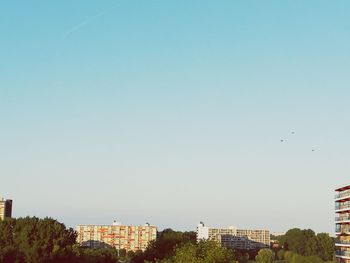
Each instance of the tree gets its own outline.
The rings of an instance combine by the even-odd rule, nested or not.
[[[64,227],[66,226],[53,219],[49,218],[40,219],[35,217],[28,217],[24,218],[12,219],[10,218],[0,221],[0,263],[59,263],[63,262],[78,263],[114,263],[118,262],[118,257],[117,250],[111,247],[107,248],[93,249],[80,248],[76,242],[77,233],[72,229]]]
[[[295,228],[293,229],[288,230],[286,234],[280,238],[280,241],[287,244],[287,248],[283,247],[292,251],[296,253],[304,256],[307,255],[316,255],[317,246],[315,240],[313,240],[316,236],[314,232],[310,229],[300,230],[302,229]]]
[[[109,247],[111,248],[93,248],[95,249],[90,248],[86,248],[82,249],[82,253],[79,258],[79,262],[84,263],[112,263],[117,263],[118,261],[118,251],[114,248]]]
[[[16,258],[16,249],[13,240],[13,229],[15,225],[15,220],[14,220],[7,218],[4,220],[0,220],[0,262],[14,262]]]
[[[294,254],[290,262],[291,263],[324,263],[319,257],[315,256],[303,256],[296,254]]]
[[[170,258],[174,253],[175,249],[184,245],[188,243],[196,244],[196,232],[185,232],[175,231],[171,229],[166,229],[160,232],[156,240],[151,242],[147,248],[144,252],[133,256],[131,260],[132,263],[142,263],[147,260],[153,262],[166,258]]]
[[[176,249],[174,256],[168,259],[164,259],[161,263],[237,263],[235,256],[233,251],[224,247],[222,247],[214,241],[200,241],[198,244],[188,243],[183,246]]]
[[[317,256],[323,260],[328,261],[333,259],[335,251],[334,241],[329,235],[325,233],[321,233],[316,235],[313,231],[309,229],[305,230],[297,229],[299,228],[295,228],[290,230],[283,236],[279,237],[279,241],[286,244],[284,247],[285,250],[289,250],[298,254],[302,256]]]
[[[124,261],[127,259],[127,253],[126,249],[119,249],[118,254],[119,254],[119,258]]]
[[[282,249],[278,251],[277,254],[277,258],[280,260],[284,260],[285,258],[284,259],[285,255],[285,250]]]
[[[307,256],[317,255],[318,253],[318,241],[316,236],[313,236],[313,237],[307,240],[306,239],[305,250],[304,254]]]
[[[291,262],[295,254],[295,253],[290,251],[286,251],[284,255],[284,259],[288,262]]]
[[[10,218],[0,222],[0,258],[3,262],[9,258],[17,262],[25,262],[29,263],[44,262],[59,262],[63,258],[72,256],[73,247],[76,243],[76,232],[72,229],[67,229],[62,223],[50,218],[41,219],[34,217],[25,217],[27,218],[11,219]],[[14,255],[13,251],[17,252]]]
[[[235,250],[235,253],[236,257],[240,263],[248,263],[249,261],[250,256],[248,252],[238,251],[240,250]],[[253,256],[252,258],[254,258]]]
[[[321,259],[325,261],[329,261],[333,259],[335,251],[335,247],[334,240],[328,235],[330,234],[323,233],[319,233],[318,235],[317,233],[318,252],[317,254]]]
[[[274,260],[274,254],[272,250],[268,249],[261,249],[256,257],[256,261],[262,263],[272,263]]]

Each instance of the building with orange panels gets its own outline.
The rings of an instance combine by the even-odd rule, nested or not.
[[[152,240],[155,240],[157,235],[157,230],[156,226],[153,226],[148,223],[142,226],[125,226],[118,222],[114,221],[112,225],[79,225],[75,228],[78,234],[77,241],[81,246],[86,247],[94,248],[103,247],[114,247],[117,249],[124,249],[127,251],[135,251],[140,250],[144,251]]]
[[[337,262],[345,262],[350,263],[350,185],[346,185],[336,188],[337,195],[336,193],[335,198],[335,210],[336,214],[335,221],[335,235],[337,236],[336,243],[336,256]]]

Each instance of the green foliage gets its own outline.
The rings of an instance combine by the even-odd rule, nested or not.
[[[127,251],[124,249],[120,249],[119,252],[119,257],[124,260],[127,258]]]
[[[286,251],[282,249],[278,251],[277,254],[277,258],[280,260],[284,260],[285,256],[284,258],[285,254]]]
[[[320,258],[325,261],[333,259],[335,249],[333,240],[328,234],[322,233],[316,235],[313,231],[309,229],[305,230],[297,229],[299,228],[295,228],[288,231],[284,236],[278,237],[281,244],[285,244],[284,248],[296,253],[302,256],[316,256]]]
[[[93,249],[85,248],[81,250],[81,252],[80,256],[76,258],[77,263],[78,262],[85,263],[114,263],[118,262],[118,252],[116,249],[112,248],[99,248]]]
[[[287,262],[291,262],[292,259],[295,253],[294,253],[290,251],[286,251],[284,255],[284,258]]]
[[[72,255],[73,247],[76,241],[76,233],[71,229],[66,229],[64,225],[50,218],[41,219],[34,217],[25,217],[27,218],[12,219],[10,218],[0,222],[0,262],[24,262],[28,263],[43,262],[59,262],[64,257],[69,257]]]
[[[176,248],[184,245],[188,243],[196,244],[196,232],[184,232],[174,231],[171,229],[166,229],[160,232],[156,240],[150,243],[148,247],[145,252],[134,255],[131,260],[132,263],[142,263],[146,261],[155,262],[156,260],[160,260],[165,258],[169,258],[173,255]]]
[[[334,240],[326,233],[319,233],[318,235],[317,233],[318,251],[317,255],[322,259],[325,261],[329,261],[333,259],[334,255],[335,247]]]
[[[164,259],[161,263],[238,263],[232,250],[222,247],[213,241],[202,241],[197,244],[188,243],[183,246],[176,249],[174,256],[168,259]]]
[[[274,260],[274,254],[272,250],[268,249],[261,249],[256,257],[256,261],[262,263],[272,263]]]
[[[288,243],[288,249],[292,251],[301,255],[306,255],[306,250],[310,250],[310,247],[309,249],[307,248],[308,244],[307,244],[309,240],[313,238],[316,234],[311,230],[309,229],[305,230],[301,230],[297,228],[296,228],[289,230],[284,237],[285,239],[284,241]]]
[[[324,263],[324,261],[319,257],[315,255],[311,256],[303,256],[296,253],[290,251],[286,251],[284,254],[285,261],[289,263]]]
[[[67,229],[62,223],[50,218],[41,219],[34,217],[25,217],[27,218],[12,219],[10,218],[0,221],[0,263],[59,263],[63,262],[80,263],[114,263],[118,262],[117,250],[113,248],[89,249],[80,249],[76,243],[76,233],[72,228]]]
[[[303,256],[296,254],[294,254],[290,262],[291,263],[324,263],[323,260],[316,256]]]
[[[247,263],[251,261],[249,259],[250,257],[249,253],[245,252],[242,253],[241,251],[235,251],[235,254],[239,262],[240,263]]]
[[[151,243],[145,252],[139,251],[135,252],[122,250],[118,251],[114,248],[110,247],[96,249],[80,248],[76,242],[76,233],[73,229],[65,227],[62,223],[50,218],[41,219],[34,217],[7,219],[0,221],[0,263],[56,263],[60,262],[83,263],[117,263],[120,258],[122,262],[141,263],[147,262],[152,263],[156,262],[167,263],[231,263],[235,262],[246,263],[252,258],[256,257],[256,261],[262,263],[272,263],[274,259],[274,252],[269,249],[261,249],[256,256],[257,251],[236,251],[236,255],[232,250],[220,246],[212,241],[202,241],[196,244],[196,234],[192,232],[180,232],[167,229],[160,233],[157,239]],[[280,243],[284,244],[284,250],[277,251],[276,255],[280,262],[297,263],[319,263],[333,260],[335,250],[334,241],[328,234],[322,233],[316,235],[312,230],[302,230],[295,228],[290,230],[283,236],[278,237]]]

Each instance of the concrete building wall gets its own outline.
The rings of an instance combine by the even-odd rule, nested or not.
[[[4,218],[11,217],[12,215],[12,200],[7,199],[7,200],[3,198],[0,198],[0,220],[3,220]]]
[[[246,238],[255,242],[260,243],[269,247],[270,245],[270,232],[267,230],[237,230],[237,236],[240,237],[246,237]]]
[[[207,240],[209,237],[209,228],[205,226],[203,222],[200,222],[197,226],[197,242],[201,240]]]
[[[77,241],[81,246],[90,247],[107,247],[109,246],[114,247],[117,249],[124,249],[130,251],[145,250],[149,244],[149,242],[156,239],[157,234],[157,230],[156,226],[147,225],[141,226],[127,226],[119,224],[115,224],[109,225],[80,225],[75,228],[78,234]]]
[[[247,249],[262,248],[270,246],[270,234],[268,230],[249,230],[237,229],[236,227],[220,228],[215,228],[205,227],[203,222],[197,225],[197,241],[205,239],[213,240],[219,243],[223,246],[232,248]]]

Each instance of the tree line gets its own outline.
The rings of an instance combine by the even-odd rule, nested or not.
[[[83,249],[76,243],[77,233],[71,228],[66,228],[65,225],[53,219],[49,218],[40,219],[35,217],[28,217],[15,219],[9,218],[0,221],[0,263],[60,263],[64,262],[81,263],[114,263],[118,262],[118,254],[116,250],[111,248],[95,249]]]
[[[183,232],[166,229],[158,233],[157,239],[151,242],[146,250],[135,252],[115,249],[111,247],[94,249],[90,248],[82,248],[76,243],[77,233],[71,228],[66,228],[65,225],[51,218],[40,219],[35,217],[26,217],[24,218],[0,220],[0,263],[54,263],[58,262],[87,263],[158,263],[246,263],[254,261],[262,263],[282,262],[287,263],[320,263],[333,260],[335,248],[333,239],[324,233],[316,234],[311,230],[291,229],[284,236],[275,237],[281,246],[277,248],[248,251],[231,249],[222,247],[213,241],[203,241],[196,243],[196,232]]]
[[[285,260],[292,263],[301,261],[305,258],[309,258],[308,262],[312,262],[317,258],[321,260],[320,262],[325,261],[333,261],[335,254],[335,240],[326,233],[316,233],[310,229],[304,229],[294,228],[287,231],[286,234],[278,237],[275,237],[278,241],[282,248],[277,253],[277,257],[281,260]],[[293,257],[298,258],[298,261],[294,260],[293,262]],[[315,259],[310,259],[311,256]]]
[[[219,247],[217,243],[210,241],[196,243],[196,237],[194,232],[176,232],[169,229],[162,232],[157,239],[150,245],[146,251],[141,253],[131,261],[134,263],[150,262],[169,263],[217,263],[226,262],[230,263],[234,262],[245,263],[256,261],[262,263],[271,263],[275,262],[284,263],[315,263],[334,262],[335,249],[334,240],[327,233],[321,233],[317,234],[313,231],[309,229],[303,230],[296,228],[286,231],[286,234],[278,237],[272,237],[278,240],[280,246],[276,248],[256,250],[235,250]]]

